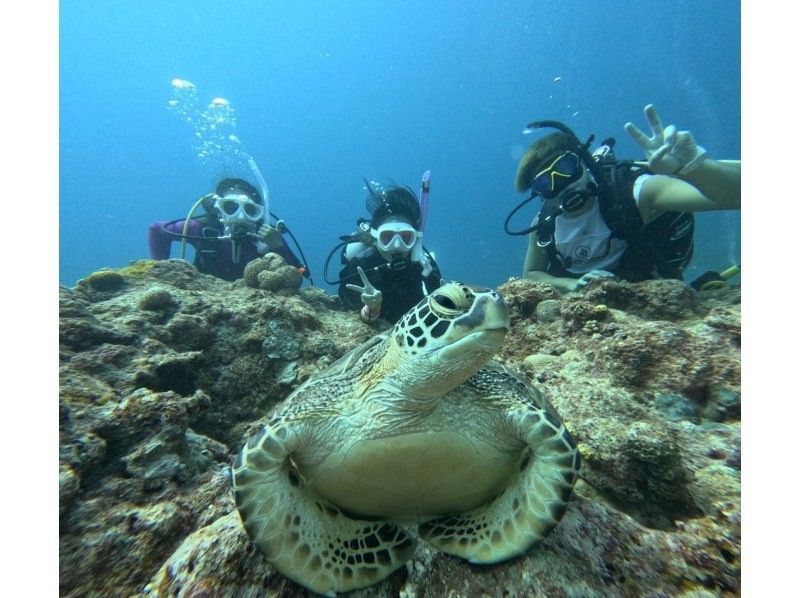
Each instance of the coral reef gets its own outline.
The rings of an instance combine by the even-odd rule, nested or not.
[[[294,596],[308,593],[276,572],[249,542],[233,505],[228,468],[245,439],[274,406],[305,380],[375,333],[333,296],[318,289],[301,289],[297,271],[268,256],[255,262],[242,281],[231,283],[203,275],[181,260],[135,262],[123,269],[95,272],[71,288],[60,288],[59,510],[60,514],[60,594],[66,596]],[[557,409],[578,442],[584,463],[574,497],[562,521],[543,543],[518,559],[491,566],[474,566],[421,544],[410,563],[382,582],[353,596],[501,595],[518,596],[734,596],[740,594],[740,295],[737,287],[697,293],[678,281],[652,281],[634,284],[613,280],[593,282],[583,292],[562,295],[548,285],[513,278],[498,289],[510,306],[512,327],[497,358],[531,381]]]
[[[264,290],[275,291],[283,290],[290,292],[296,292],[302,284],[302,276],[296,268],[288,265],[282,257],[274,253],[269,253],[259,259],[253,260],[245,266],[243,279],[245,284],[250,287]]]

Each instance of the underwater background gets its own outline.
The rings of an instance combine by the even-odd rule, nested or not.
[[[269,186],[270,209],[284,220],[300,243],[316,285],[325,288],[322,265],[332,248],[366,215],[364,178],[418,188],[422,172],[431,170],[431,196],[425,244],[435,254],[444,278],[491,286],[521,274],[527,238],[503,233],[504,219],[525,196],[513,187],[518,157],[537,136],[521,134],[530,120],[557,118],[573,128],[580,138],[615,136],[617,158],[642,159],[642,151],[622,129],[627,120],[650,132],[641,109],[654,102],[664,123],[690,130],[713,158],[740,158],[740,4],[731,1],[611,2],[543,1],[464,2],[442,1],[233,2],[124,0],[109,2],[61,0],[60,7],[59,75],[60,81],[60,283],[69,286],[95,270],[148,257],[147,228],[152,221],[183,218],[200,195],[210,192],[221,176],[242,176],[241,157],[254,157]],[[740,260],[740,212],[698,213],[695,256],[684,277],[689,281],[708,270],[720,270]],[[230,102],[220,128],[212,130],[205,109],[217,97]],[[511,222],[512,230],[527,227],[539,206],[531,201]],[[181,96],[171,82],[178,77],[196,85],[193,97]],[[335,281],[339,263],[335,254],[327,276]]]

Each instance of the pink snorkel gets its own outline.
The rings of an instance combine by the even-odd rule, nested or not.
[[[430,187],[430,170],[426,170],[422,177],[419,198],[421,217],[420,231],[423,231],[426,225],[428,209],[428,202]]]

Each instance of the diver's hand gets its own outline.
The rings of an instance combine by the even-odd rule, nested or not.
[[[644,113],[650,125],[653,135],[648,137],[631,122],[625,123],[625,130],[644,150],[650,168],[654,173],[670,175],[684,175],[688,174],[699,166],[705,158],[706,150],[697,144],[689,131],[678,131],[674,124],[664,128],[654,105],[648,104],[644,109]]]
[[[259,228],[256,234],[259,239],[265,243],[272,249],[276,249],[284,244],[281,235],[286,229],[285,225],[282,220],[278,220],[275,227],[265,224]]]
[[[578,279],[576,281],[574,290],[582,289],[584,287],[591,281],[605,278],[614,278],[614,274],[607,271],[597,269],[599,270],[593,270],[586,273]]]
[[[374,287],[368,279],[362,268],[358,265],[357,270],[364,286],[360,286],[353,284],[347,284],[346,288],[356,292],[360,293],[361,299],[364,304],[364,309],[362,309],[362,316],[368,321],[376,319],[379,315],[382,302],[382,292]]]

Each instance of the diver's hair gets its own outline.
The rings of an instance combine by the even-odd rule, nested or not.
[[[520,160],[515,179],[515,188],[519,193],[531,188],[533,176],[546,166],[547,160],[553,158],[560,153],[572,150],[576,152],[575,140],[561,131],[550,134],[538,140],[531,145]]]
[[[260,193],[255,187],[243,179],[231,178],[226,178],[217,185],[216,194],[221,197],[232,191],[238,191],[248,196],[253,201],[263,206],[264,203]]]
[[[381,193],[377,194],[378,204],[372,213],[371,227],[376,228],[389,219],[398,216],[406,218],[415,229],[419,230],[421,223],[421,211],[414,191],[409,187],[392,186],[387,188]]]
[[[365,206],[368,212],[372,215],[381,203],[385,193],[384,187],[379,183],[372,181],[368,181],[365,177],[364,179],[365,187],[368,193],[368,195],[365,201]]]

